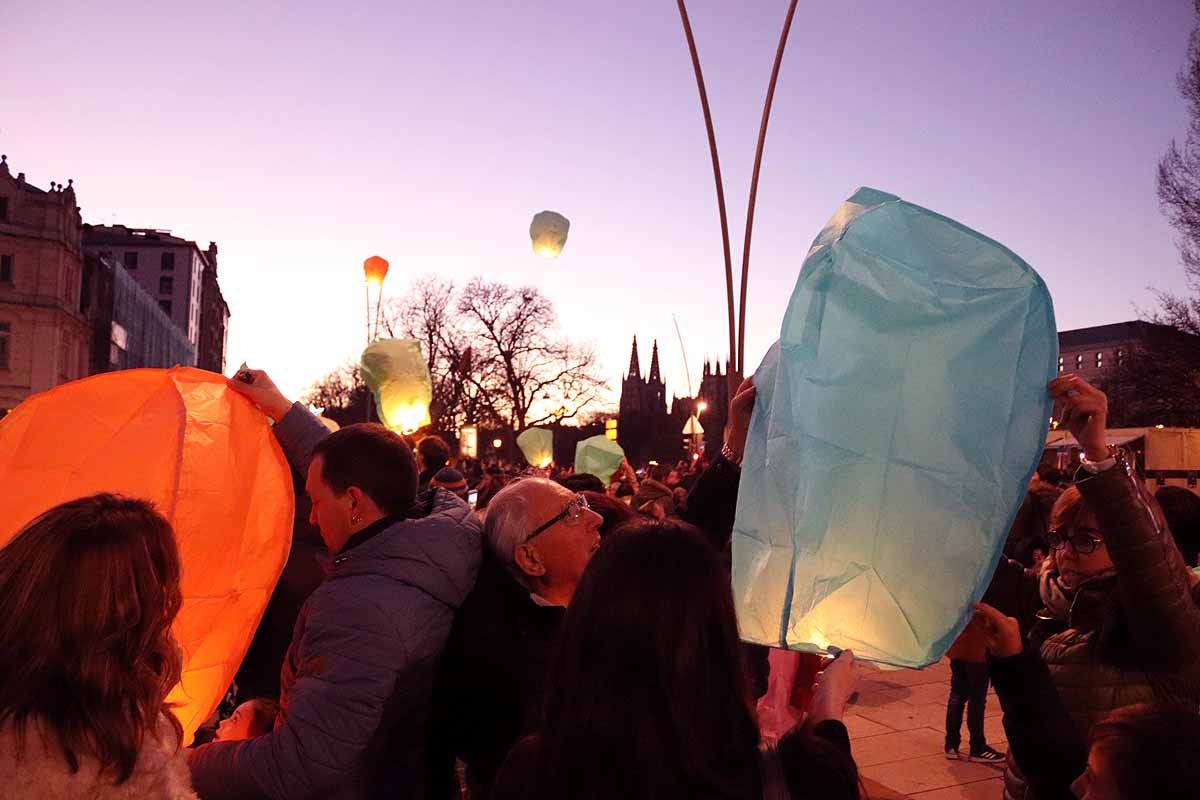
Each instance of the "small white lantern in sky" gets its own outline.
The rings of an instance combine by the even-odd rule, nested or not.
[[[546,258],[555,258],[559,256],[567,239],[570,224],[567,218],[557,212],[545,210],[534,216],[530,226],[530,233],[533,249],[535,253]]]

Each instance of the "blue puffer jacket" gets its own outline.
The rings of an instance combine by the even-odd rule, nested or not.
[[[206,800],[269,798],[273,800],[364,800],[368,798],[420,798],[425,792],[430,701],[435,665],[447,641],[455,612],[474,585],[482,554],[480,525],[466,503],[441,489],[421,494],[414,514],[335,557],[326,579],[309,598],[299,616],[281,678],[280,713],[273,733],[249,741],[212,743],[193,751],[189,760],[196,792]],[[316,443],[328,433],[322,424],[298,404],[274,428],[290,464],[303,476]]]

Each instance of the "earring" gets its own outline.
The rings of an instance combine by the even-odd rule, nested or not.
[[[352,525],[357,525],[361,522],[361,518],[356,511],[351,517],[350,521]]]

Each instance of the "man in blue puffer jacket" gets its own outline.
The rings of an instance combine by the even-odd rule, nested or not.
[[[467,504],[449,492],[437,488],[417,495],[417,471],[411,451],[399,437],[378,425],[353,425],[332,434],[300,404],[290,404],[262,371],[244,370],[231,384],[276,421],[275,434],[294,470],[305,477],[313,518],[332,556],[325,581],[315,590],[300,613],[281,676],[280,710],[272,733],[256,739],[208,744],[191,752],[189,760],[195,789],[206,800],[269,798],[273,800],[365,800],[369,798],[423,798],[425,791],[430,704],[435,665],[447,641],[454,615],[474,584],[482,554],[480,526]]]

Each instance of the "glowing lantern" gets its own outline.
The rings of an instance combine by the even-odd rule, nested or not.
[[[602,435],[598,435],[578,442],[576,446],[574,470],[577,474],[590,474],[596,476],[607,485],[624,459],[624,452],[620,445]]]
[[[518,435],[516,441],[519,448],[529,464],[535,467],[544,469],[553,462],[553,431],[542,428],[529,428]]]
[[[228,389],[224,377],[196,369],[179,367],[169,370],[146,369],[109,373],[70,383],[28,399],[0,423],[0,472],[4,477],[4,501],[0,506],[0,546],[7,543],[28,521],[61,502],[99,492],[113,492],[152,501],[173,525],[182,560],[182,607],[172,630],[184,653],[182,679],[168,698],[185,729],[185,744],[220,701],[243,658],[289,552],[293,517],[292,475],[264,416],[248,400]]]
[[[1045,386],[1057,373],[1057,333],[1050,296],[1040,277],[1008,248],[950,219],[876,190],[860,189],[832,218],[808,251],[775,344],[753,377],[757,394],[744,454],[732,546],[734,595],[742,639],[811,652],[835,645],[870,660],[911,667],[937,662],[972,616],[971,601],[981,597],[1044,448],[1051,402]]]
[[[536,254],[548,258],[554,258],[560,255],[567,239],[570,224],[567,218],[553,211],[542,211],[534,216],[530,228],[530,233],[533,249]]]
[[[478,428],[474,425],[468,425],[462,427],[459,434],[461,455],[466,458],[478,458]]]
[[[502,439],[498,438],[494,438],[492,441],[493,448],[499,450],[503,443]]]
[[[371,285],[376,286],[381,286],[389,270],[389,262],[385,259],[379,256],[372,256],[364,261],[363,269],[366,282]]]
[[[428,367],[418,341],[409,339],[389,339],[372,342],[363,352],[361,362],[363,382],[373,391],[380,418],[388,428],[405,433],[411,433],[430,423],[429,409],[432,398],[432,385]]]

